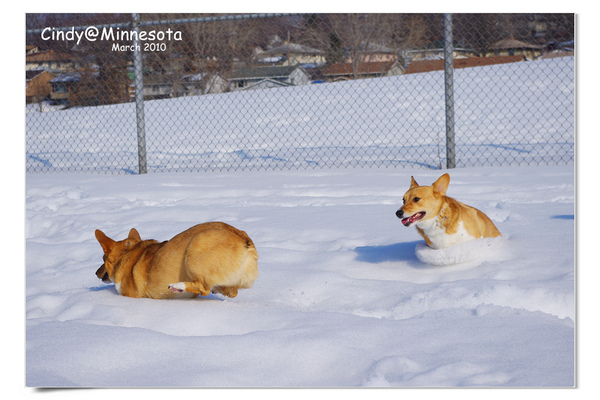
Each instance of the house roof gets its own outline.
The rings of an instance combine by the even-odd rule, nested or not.
[[[276,78],[282,78],[289,77],[296,69],[301,68],[297,65],[292,66],[276,66],[264,67],[250,68],[238,69],[231,72],[230,79],[234,80],[245,79],[253,79]]]
[[[221,78],[220,74],[197,73],[197,74],[186,75],[181,78],[182,81],[187,82],[200,82],[203,80],[208,80],[212,79]]]
[[[489,65],[500,64],[523,61],[525,60],[525,56],[495,56],[491,57],[474,57],[454,59],[453,65],[455,69]],[[444,68],[444,59],[438,59],[436,60],[420,60],[411,62],[404,72],[404,74],[428,72],[432,71],[443,70]]]
[[[39,62],[60,61],[69,61],[73,59],[71,55],[64,53],[58,52],[52,49],[47,51],[39,52],[26,55],[26,62]]]
[[[83,74],[91,74],[97,77],[98,71],[96,67],[91,71],[84,68],[78,68],[78,69],[63,73],[59,75],[55,78],[51,80],[51,83],[66,82],[76,82],[80,80]]]
[[[386,72],[394,65],[395,61],[388,61],[384,62],[369,62],[360,64],[357,72],[359,75],[368,74],[382,74]],[[339,63],[337,64],[332,64],[323,69],[322,71],[325,76],[336,76],[353,74],[353,67],[351,63]]]
[[[298,44],[290,43],[290,45],[286,44],[278,46],[260,53],[260,56],[267,55],[265,56],[271,55],[275,55],[291,53],[296,54],[325,54],[324,50],[321,50]]]
[[[267,78],[259,81],[253,84],[243,88],[243,90],[251,90],[256,89],[262,87],[266,88],[279,87],[285,87],[292,86],[291,84],[272,79]]]
[[[76,71],[72,71],[60,75],[50,81],[52,82],[50,83],[69,82],[76,82],[80,80],[81,78],[81,72]]]
[[[194,82],[193,81],[199,82],[203,80],[206,74],[200,73],[196,73],[198,74],[194,74],[183,76],[181,79],[184,81]]]
[[[45,74],[49,74],[53,76],[55,76],[55,74],[53,74],[50,72],[46,70],[40,69],[42,70],[30,70],[26,71],[26,80],[28,81],[34,78],[39,75]]]

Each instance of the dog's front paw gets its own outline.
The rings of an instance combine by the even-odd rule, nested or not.
[[[181,282],[178,283],[169,285],[169,289],[174,292],[177,293],[184,293],[186,290],[185,283]]]

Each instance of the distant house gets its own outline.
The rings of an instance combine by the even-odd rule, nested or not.
[[[185,96],[192,96],[206,94],[210,94],[223,93],[227,91],[229,87],[229,83],[222,77],[218,74],[210,74],[207,73],[203,74],[196,74],[184,76],[182,79]]]
[[[68,103],[72,96],[77,90],[77,87],[81,79],[82,73],[78,71],[72,71],[67,73],[62,74],[52,79],[50,82],[52,88],[50,96],[53,101],[57,103],[61,103],[65,104]]]
[[[386,62],[366,62],[359,65],[357,71],[354,71],[354,66],[350,63],[346,63],[332,64],[322,69],[321,71],[326,81],[331,82],[352,79],[361,79],[379,77],[401,75],[404,71],[403,67],[398,62],[392,61],[388,61]]]
[[[39,48],[37,45],[29,44],[30,45],[26,45],[26,55],[37,53],[39,52]]]
[[[144,75],[143,80],[143,92],[144,98],[149,100],[176,97],[176,93],[177,88],[174,88],[174,82],[179,80],[171,75],[152,73],[152,74]]]
[[[455,69],[500,64],[518,62],[526,60],[524,56],[496,56],[494,57],[475,57],[454,59],[453,66]],[[418,60],[410,63],[404,72],[404,74],[420,73],[442,70],[444,69],[444,59],[437,59],[435,60]]]
[[[443,40],[436,40],[429,43],[422,48],[414,49],[406,49],[401,51],[400,55],[404,61],[405,65],[407,65],[416,60],[431,60],[444,59],[445,55],[444,42]],[[465,47],[459,43],[453,42],[453,58],[457,59],[476,56],[476,53],[474,49]]]
[[[280,65],[289,66],[301,64],[321,64],[326,62],[326,53],[322,50],[316,49],[303,45],[292,43],[284,43],[284,44],[277,46],[265,51],[257,51],[255,55],[255,62],[258,64]]]
[[[177,74],[172,74],[150,73],[143,76],[143,90],[144,98],[149,100],[171,98],[185,96],[193,96],[205,94],[223,93],[228,90],[228,82],[218,74],[209,75],[207,74],[196,74],[181,76]],[[134,77],[131,73],[130,78],[132,83],[130,87],[130,96],[133,100],[135,93]]]
[[[237,90],[254,89],[281,86],[305,85],[310,83],[310,77],[299,65],[293,66],[276,66],[238,69],[231,72],[229,79],[232,90]]]
[[[26,103],[37,102],[49,98],[52,92],[52,85],[50,82],[57,76],[50,72],[42,70],[31,70],[26,72]]]
[[[513,56],[520,55],[525,56],[529,59],[536,59],[544,52],[545,48],[543,45],[531,44],[520,41],[513,38],[501,40],[493,44],[490,49],[486,54],[488,56]]]
[[[80,64],[75,57],[65,53],[58,52],[52,49],[47,51],[37,51],[33,48],[27,50],[32,52],[26,54],[26,70],[53,70],[66,72],[80,67]]]
[[[99,75],[98,68],[95,66],[85,68],[80,68],[59,75],[50,81],[52,88],[50,96],[51,100],[55,103],[60,104],[80,106],[90,106],[102,104],[106,104],[110,99],[107,93],[98,89],[107,87],[98,79]]]

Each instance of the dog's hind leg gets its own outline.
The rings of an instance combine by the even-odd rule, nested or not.
[[[202,296],[208,296],[211,292],[211,288],[207,287],[203,284],[199,282],[179,282],[174,284],[170,284],[169,287],[170,290],[176,293],[182,293],[186,292],[191,293],[198,294]]]
[[[228,297],[233,298],[237,296],[238,292],[238,287],[232,286],[221,286],[213,288],[212,292],[215,293],[220,293]]]

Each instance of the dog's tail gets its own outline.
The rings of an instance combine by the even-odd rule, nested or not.
[[[256,249],[254,244],[250,238],[248,237],[246,240],[246,246],[250,254],[251,254],[255,261],[258,260],[259,257]]]

